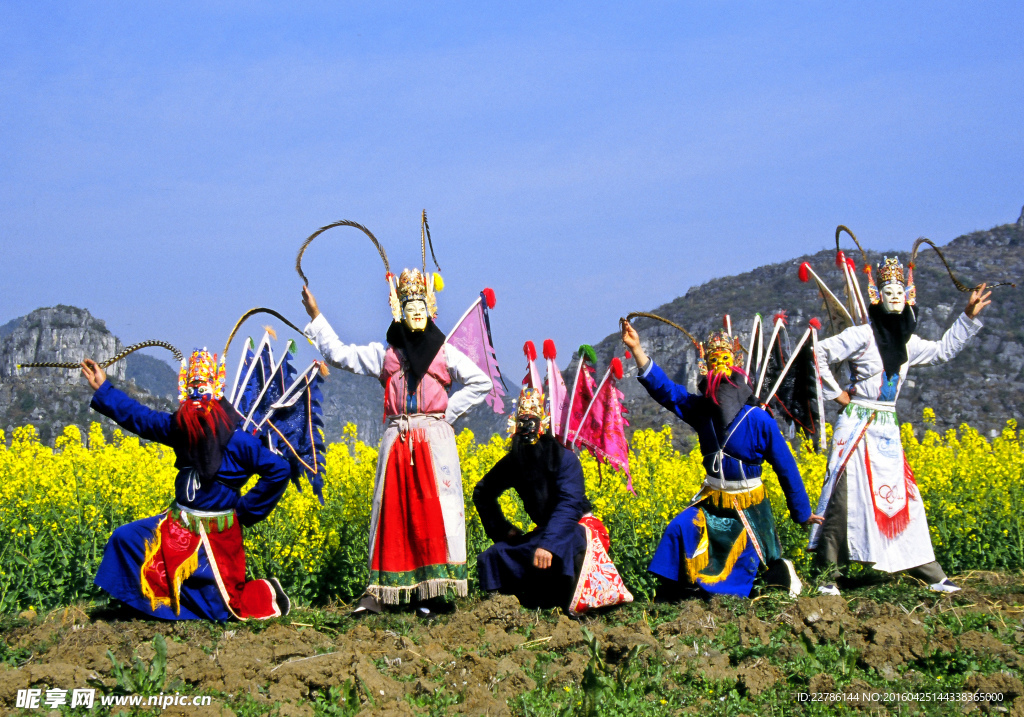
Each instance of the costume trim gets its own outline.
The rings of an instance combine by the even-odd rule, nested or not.
[[[717,507],[722,508],[735,508],[739,510],[744,510],[762,502],[766,496],[763,483],[749,490],[733,492],[709,489],[703,498],[709,500]]]
[[[749,528],[744,519],[744,526],[745,530],[739,533],[728,555],[721,571],[716,575],[710,576],[702,573],[698,575],[700,582],[707,584],[716,584],[726,579],[730,576],[735,565],[747,546],[747,532]],[[706,538],[706,529],[704,535]]]
[[[197,544],[195,549],[191,555],[177,567],[172,581],[171,598],[173,602],[173,607],[176,615],[180,615],[180,591],[182,583],[192,575],[198,568],[198,556],[199,548],[201,544]]]
[[[693,556],[685,556],[685,565],[687,574],[691,582],[695,582],[699,576],[700,572],[709,564],[710,559],[708,534],[706,524],[706,519],[703,510],[698,509],[696,512],[697,515],[692,524],[699,529],[701,533],[701,538]]]
[[[607,551],[610,546],[610,541],[607,530],[601,521],[591,514],[587,514],[578,523],[585,528],[587,545],[585,558],[568,611],[570,615],[576,616],[592,609],[633,602],[633,597],[624,584]]]
[[[139,575],[141,591],[150,603],[151,610],[155,613],[159,606],[171,606],[171,598],[157,596],[145,576],[147,570],[161,549],[162,543],[162,526],[169,516],[165,514],[156,527],[152,540],[146,540],[144,558],[141,565]],[[180,605],[175,613],[179,615]]]
[[[865,464],[871,495],[874,518],[880,532],[888,539],[893,539],[906,529],[910,521],[910,496],[908,475],[909,466],[904,456],[905,499],[903,507],[893,515],[889,516],[879,508],[877,501],[879,497],[875,489],[868,446],[865,442]]]

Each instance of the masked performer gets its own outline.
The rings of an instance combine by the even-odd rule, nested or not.
[[[916,295],[912,279],[907,281],[898,258],[886,258],[879,270],[877,288],[869,272],[868,323],[854,326],[819,342],[816,356],[824,396],[845,406],[835,425],[833,444],[818,510],[824,517],[824,524],[812,531],[810,545],[819,566],[863,561],[884,572],[908,571],[938,592],[959,591],[935,560],[921,496],[903,452],[895,410],[897,397],[910,366],[936,364],[951,360],[982,327],[977,314],[990,303],[984,284],[971,293],[966,309],[938,342],[925,340],[914,334],[916,319],[913,307]],[[828,365],[849,360],[851,379],[845,390],[838,384]],[[839,591],[834,582],[818,587],[822,593],[838,595]]]
[[[515,595],[528,608],[562,608],[575,615],[589,609],[632,601],[607,553],[610,543],[608,533],[601,521],[591,514],[591,505],[586,496],[582,467],[576,455],[561,445],[550,433],[544,394],[533,388],[524,388],[521,394],[514,420],[511,449],[480,481],[474,489],[473,498],[485,531],[494,544],[477,557],[479,581],[485,590]],[[517,492],[536,529],[525,535],[506,519],[499,504],[499,497],[510,488]]]
[[[304,331],[330,364],[345,370],[378,378],[385,390],[384,411],[387,427],[380,446],[371,518],[369,554],[369,585],[355,612],[379,612],[382,604],[397,604],[415,597],[427,602],[417,608],[422,616],[447,609],[444,599],[451,591],[460,596],[467,595],[467,582],[464,501],[460,467],[452,423],[491,392],[492,380],[469,358],[445,340],[445,336],[434,323],[436,300],[427,273],[407,268],[399,277],[392,302],[394,320],[387,332],[387,346],[375,342],[365,346],[343,344],[322,314],[308,286],[303,288],[303,303],[311,319]],[[463,383],[463,388],[448,396],[452,381]]]
[[[703,346],[696,344],[703,374],[698,393],[689,393],[684,386],[673,383],[659,366],[645,354],[636,331],[627,321],[622,321],[622,341],[635,357],[640,382],[654,399],[680,417],[697,432],[707,478],[693,502],[669,524],[648,569],[662,580],[660,599],[674,599],[692,593],[695,587],[708,592],[749,596],[760,564],[767,566],[766,582],[799,595],[803,587],[790,561],[783,559],[771,507],[761,480],[762,463],[767,460],[780,480],[792,520],[806,527],[822,518],[813,515],[799,471],[788,445],[771,415],[751,401],[752,392],[741,369],[733,363],[738,347],[733,338],[722,332],[713,332]]]
[[[148,409],[110,384],[103,369],[89,358],[82,362],[82,372],[95,392],[90,407],[142,438],[171,446],[176,457],[175,501],[167,512],[118,527],[108,541],[95,583],[115,598],[148,615],[163,619],[264,619],[288,614],[291,603],[276,578],[247,580],[242,529],[265,519],[280,500],[293,473],[288,462],[262,445],[258,439],[237,427],[242,417],[223,396],[225,366],[204,350],[193,352],[180,373],[180,408],[173,414]],[[260,478],[243,496],[241,490],[254,474]]]

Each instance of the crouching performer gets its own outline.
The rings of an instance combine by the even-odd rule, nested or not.
[[[183,368],[179,382],[181,407],[173,414],[147,408],[113,386],[95,360],[82,361],[82,372],[95,392],[90,407],[142,438],[171,446],[176,456],[175,500],[166,512],[117,527],[108,542],[94,583],[114,597],[149,616],[170,620],[203,619],[223,621],[231,619],[264,619],[289,614],[290,601],[276,578],[247,580],[242,529],[265,519],[281,499],[292,473],[289,463],[238,427],[242,417],[223,396],[225,366],[205,351],[196,350]],[[260,476],[256,484],[242,496],[241,490],[253,474]]]
[[[480,584],[487,591],[515,595],[522,605],[531,608],[561,608],[574,615],[596,608],[631,602],[633,598],[624,585],[608,554],[610,539],[604,525],[591,512],[591,505],[586,496],[582,467],[576,455],[561,445],[550,433],[544,394],[534,388],[525,388],[521,393],[514,421],[511,449],[479,482],[473,491],[473,500],[487,535],[495,544],[476,557]],[[524,534],[507,520],[499,504],[499,497],[510,488],[516,491],[536,529]]]
[[[703,591],[749,597],[760,565],[767,567],[766,584],[787,589],[795,597],[803,588],[790,561],[783,559],[771,507],[761,479],[763,461],[767,461],[779,478],[793,520],[806,527],[822,520],[812,512],[798,468],[788,445],[771,415],[755,404],[744,373],[734,362],[737,345],[732,337],[722,332],[713,332],[703,346],[694,341],[701,366],[700,393],[692,393],[671,381],[660,367],[644,353],[637,331],[625,319],[622,323],[622,341],[635,357],[639,381],[653,398],[696,430],[707,474],[703,486],[689,506],[668,525],[648,569],[661,579],[659,599],[673,600]]]

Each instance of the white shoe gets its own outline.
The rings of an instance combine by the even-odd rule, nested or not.
[[[954,593],[960,591],[960,587],[955,585],[950,579],[946,578],[942,581],[928,586],[931,591],[943,593]]]
[[[821,594],[835,596],[840,596],[840,591],[836,585],[832,583],[827,584],[819,586],[817,591]]]
[[[790,580],[789,595],[791,598],[795,598],[799,597],[803,589],[803,583],[799,578],[791,561],[787,559],[783,559],[783,562],[787,568]]]

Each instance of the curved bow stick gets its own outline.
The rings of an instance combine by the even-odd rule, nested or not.
[[[377,250],[385,266],[386,272],[390,276],[390,268],[386,253],[382,246],[373,234],[364,226],[358,223],[347,220],[341,220],[322,227],[317,230],[306,239],[302,245],[297,255],[296,262],[296,271],[302,279],[305,285],[308,285],[308,279],[304,273],[301,264],[303,255],[308,246],[321,234],[334,227],[347,226],[353,227],[362,231],[368,236]],[[433,250],[431,245],[431,251],[433,256]],[[424,214],[424,224],[425,222],[425,212]]]
[[[429,225],[427,220],[426,209],[422,210],[421,227],[421,236],[422,272],[426,277],[426,247],[429,245],[431,257],[438,272],[442,271],[439,265],[434,252],[430,235]]]
[[[177,361],[182,362],[183,354],[174,346],[166,342],[155,340],[151,340],[129,346],[113,357],[99,364],[100,368],[104,369],[140,349],[151,347],[161,347],[170,350]],[[81,363],[67,362],[62,363],[52,362],[39,362],[35,363],[18,364],[16,368],[51,368],[80,369]]]
[[[908,268],[911,273],[915,267],[917,254],[921,244],[925,243],[929,245],[939,257],[956,288],[961,292],[971,292],[979,289],[980,285],[973,287],[968,287],[961,282],[953,273],[949,264],[944,256],[937,246],[930,240],[924,237],[920,237],[914,243]],[[1013,282],[986,283],[989,289],[1001,286],[1017,287]],[[909,285],[912,281],[912,275],[908,280]]]
[[[237,321],[228,338],[222,354],[222,360],[227,356],[230,345],[242,324],[253,315],[264,313],[274,316],[288,326],[300,334],[304,335],[303,331],[279,313],[271,309],[260,307],[256,307],[248,311]]]
[[[684,333],[694,345],[698,352],[698,354],[702,354],[702,348],[700,343],[686,329],[670,320],[654,314],[645,312],[632,312],[627,315],[623,321],[630,322],[637,317],[650,318],[664,323],[671,326]]]
[[[870,262],[869,262],[865,251],[852,231],[844,225],[838,225],[835,233],[837,252],[841,251],[839,242],[841,233],[845,232],[847,234],[851,237],[861,252],[863,264],[866,267],[870,267]]]

